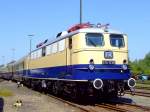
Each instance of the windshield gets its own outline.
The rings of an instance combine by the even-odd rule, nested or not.
[[[103,35],[102,34],[94,33],[89,33],[87,34],[86,35],[86,44],[89,46],[95,47],[99,47],[104,45],[103,39]]]
[[[110,40],[111,46],[116,47],[120,47],[118,48],[123,47],[126,46],[124,44],[124,40],[123,35],[113,34],[110,35]]]

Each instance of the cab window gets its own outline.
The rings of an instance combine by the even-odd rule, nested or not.
[[[120,47],[118,48],[123,47],[125,46],[123,35],[113,34],[111,34],[110,37],[110,42],[111,46],[116,47]]]
[[[87,34],[86,35],[86,44],[87,46],[96,47],[100,47],[104,45],[103,35],[98,33],[89,33]]]

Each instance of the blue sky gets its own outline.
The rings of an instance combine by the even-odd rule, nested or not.
[[[15,59],[19,59],[25,55],[29,52],[29,39],[28,35],[34,34],[32,48],[35,48],[36,44],[48,38],[50,39],[55,38],[55,35],[59,32],[65,30],[74,24],[79,23],[79,0],[0,0],[0,64],[8,62],[12,59],[12,48],[15,48]],[[150,51],[150,39],[149,35],[150,29],[150,0],[83,0],[83,22],[100,23],[110,23],[112,28],[114,28],[124,32],[129,35],[129,55],[132,60],[144,58],[144,55]],[[1,57],[5,55],[5,59]]]

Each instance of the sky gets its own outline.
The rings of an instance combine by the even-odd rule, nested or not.
[[[57,33],[66,30],[74,24],[79,23],[79,0],[0,0],[0,64],[7,63],[14,59],[18,59],[26,55],[29,51],[29,35],[34,35],[32,38],[32,49],[34,49],[36,45],[46,39],[50,40],[54,39]],[[113,28],[123,32],[128,35],[129,47],[129,56],[131,60],[140,59],[144,58],[146,53],[150,52],[150,38],[149,34],[150,30],[150,0],[83,0],[83,22],[88,22],[96,24],[98,23],[102,23],[104,24],[109,23],[111,28]],[[15,48],[15,51],[11,50]]]

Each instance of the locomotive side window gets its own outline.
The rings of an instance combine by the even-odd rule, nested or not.
[[[57,43],[53,43],[52,46],[52,53],[57,53],[57,49],[58,51],[57,47]]]
[[[110,40],[111,46],[116,47],[120,47],[118,48],[123,47],[125,46],[123,35],[113,34],[110,35]]]
[[[65,48],[65,39],[64,39],[58,42],[58,51],[63,51]]]
[[[104,42],[103,35],[98,33],[90,33],[86,34],[86,44],[89,46],[95,47],[99,47],[104,46]]]
[[[38,52],[37,55],[38,53],[37,58],[40,58],[42,54],[42,49],[40,49],[36,52]]]
[[[51,53],[51,47],[53,46],[49,45],[46,47],[46,55],[52,54]]]
[[[42,56],[45,56],[46,54],[46,47],[43,47],[42,50]]]

